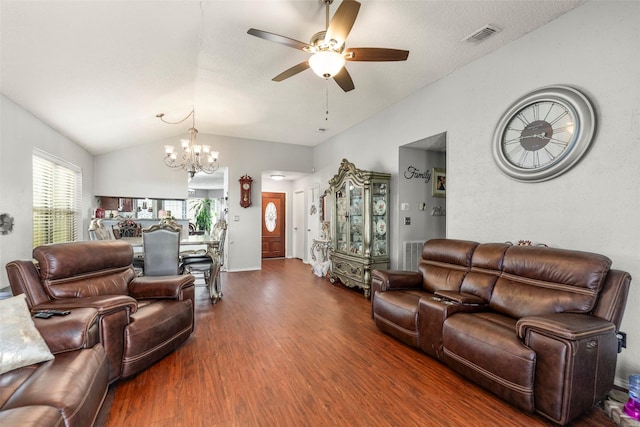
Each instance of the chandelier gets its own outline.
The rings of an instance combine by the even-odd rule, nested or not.
[[[197,172],[202,172],[211,174],[219,168],[218,157],[219,153],[216,151],[212,151],[210,146],[195,143],[198,131],[195,127],[195,109],[194,109],[184,118],[176,122],[171,122],[164,119],[164,112],[156,115],[163,123],[172,124],[179,124],[192,117],[192,127],[188,129],[188,138],[181,139],[182,152],[180,158],[173,145],[165,145],[165,155],[164,162],[168,167],[186,170],[192,179]]]

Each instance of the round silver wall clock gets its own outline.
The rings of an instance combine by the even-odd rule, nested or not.
[[[523,182],[540,182],[556,177],[571,168],[586,152],[592,140],[595,130],[595,115],[592,105],[584,95],[571,87],[563,86],[550,86],[535,90],[519,99],[504,113],[497,126],[493,140],[493,157],[500,170],[512,178]]]

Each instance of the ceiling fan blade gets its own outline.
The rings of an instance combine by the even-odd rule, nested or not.
[[[306,43],[280,35],[256,29],[252,28],[247,31],[248,35],[249,34],[266,40],[284,45],[296,49],[303,50],[310,46]]]
[[[325,42],[330,42],[330,40],[334,40],[338,42],[338,47],[343,45],[354,24],[360,8],[360,3],[352,0],[344,0],[340,5],[331,20],[326,32],[325,38]]]
[[[309,68],[309,62],[305,61],[283,72],[277,76],[272,79],[274,81],[279,82],[295,75]]]
[[[354,89],[355,87],[352,79],[346,68],[347,67],[343,67],[341,71],[333,77],[337,84],[342,88],[344,92],[348,92]]]
[[[346,60],[353,61],[406,61],[410,51],[396,49],[378,48],[350,48],[345,51],[344,56]]]

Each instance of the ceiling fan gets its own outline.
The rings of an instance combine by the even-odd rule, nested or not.
[[[326,7],[326,29],[314,34],[308,44],[303,42],[280,35],[252,28],[247,33],[254,36],[313,54],[308,60],[296,65],[276,76],[272,80],[278,82],[284,80],[310,68],[318,75],[326,79],[333,78],[340,87],[346,92],[353,90],[355,86],[351,77],[344,65],[346,61],[366,61],[370,62],[397,61],[403,61],[407,59],[409,51],[396,49],[378,48],[345,48],[345,41],[353,26],[361,5],[357,0],[343,0],[331,20],[329,20],[329,7],[334,0],[322,0]]]

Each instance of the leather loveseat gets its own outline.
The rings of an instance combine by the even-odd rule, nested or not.
[[[103,346],[99,343],[98,314],[97,309],[85,308],[73,309],[69,315],[62,317],[55,316],[48,319],[34,319],[35,325],[54,357],[53,360],[20,367],[0,375],[0,426],[40,427],[57,426],[76,427],[84,427],[93,425],[104,401],[108,388],[108,361]]]
[[[34,261],[19,260],[8,263],[6,267],[13,295],[25,294],[30,310],[51,309],[73,309],[83,307],[96,308],[98,313],[100,340],[106,351],[109,362],[109,382],[137,374],[170,353],[189,338],[194,328],[194,277],[190,275],[171,276],[137,277],[132,265],[133,249],[129,243],[118,240],[105,240],[64,243],[40,246],[33,250]]]
[[[449,239],[436,239],[425,242],[417,272],[374,270],[372,274],[372,316],[379,329],[441,361],[465,377],[525,411],[537,413],[559,424],[565,424],[589,410],[608,393],[613,385],[618,348],[617,333],[621,323],[631,279],[627,272],[611,269],[611,259],[598,254],[554,248],[493,243],[481,244],[475,242]]]

